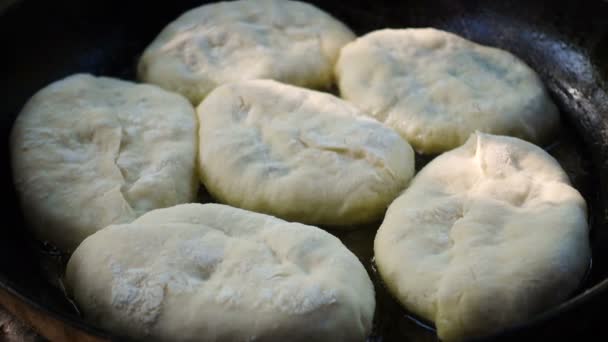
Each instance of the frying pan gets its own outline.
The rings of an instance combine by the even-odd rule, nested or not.
[[[432,0],[388,1],[310,1],[342,20],[360,35],[375,29],[430,26],[454,32],[475,41],[509,50],[524,60],[539,73],[562,112],[563,132],[555,148],[549,149],[560,161],[589,204],[593,265],[584,284],[568,301],[520,325],[506,329],[488,338],[494,340],[550,339],[555,338],[602,339],[606,336],[603,310],[608,302],[608,0],[543,1],[509,0],[498,1]],[[84,321],[60,289],[48,279],[53,270],[44,260],[62,257],[29,236],[15,194],[9,162],[8,137],[14,119],[28,98],[45,85],[75,72],[86,72],[134,80],[134,67],[140,53],[164,26],[185,10],[200,5],[201,1],[176,0],[168,1],[65,0],[43,1],[15,1],[0,14],[0,134],[3,138],[0,159],[0,180],[3,186],[4,208],[0,230],[0,303],[52,341],[90,341],[123,340]],[[417,325],[378,284],[378,313],[371,341],[435,340],[434,334]],[[373,230],[366,239],[345,233],[343,240],[356,240],[371,244]],[[369,265],[370,249],[362,257]]]

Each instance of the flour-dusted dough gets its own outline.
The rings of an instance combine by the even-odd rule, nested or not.
[[[209,4],[190,10],[166,27],[144,52],[139,64],[138,75],[140,79],[183,94],[196,105],[212,90],[221,84],[243,80],[267,78],[301,86],[315,88],[329,88],[333,80],[333,68],[341,47],[355,38],[354,34],[344,25],[326,13],[311,5],[302,2],[282,0],[244,0]]]
[[[408,310],[435,322],[440,338],[450,341],[487,334],[516,323],[524,321],[566,299],[579,285],[588,267],[590,256],[585,200],[570,184],[567,176],[555,160],[540,148],[516,138],[476,133],[461,147],[438,157],[423,169],[404,193],[392,203],[376,236],[374,250],[379,273],[392,293]]]
[[[147,341],[364,341],[371,329],[375,305],[373,285],[361,263],[337,238],[318,228],[284,221],[273,217],[218,204],[186,204],[148,212],[130,224],[110,226],[87,238],[75,252],[68,263],[66,277],[68,289],[87,319],[109,330]]]
[[[199,172],[202,181],[213,196],[221,202],[249,210],[271,214],[288,220],[312,224],[343,226],[379,220],[388,206],[407,185],[414,172],[414,156],[412,148],[395,132],[372,119],[365,117],[352,105],[332,95],[266,80],[253,80],[222,86],[213,91],[197,108],[200,123]]]
[[[535,143],[546,143],[556,131],[559,124],[559,116],[556,106],[552,103],[539,78],[525,63],[506,51],[479,45],[447,32],[427,28],[419,29],[381,30],[370,33],[345,46],[342,50],[336,66],[336,73],[342,97],[350,101],[372,116],[398,131],[420,153],[438,153],[460,146],[476,130],[490,133],[516,136]]]
[[[151,85],[141,85],[109,78],[79,74],[51,84],[32,97],[20,113],[12,130],[11,147],[13,176],[25,215],[37,237],[50,242],[63,250],[71,251],[87,236],[110,224],[129,222],[149,210],[193,201],[198,183],[195,164],[197,147],[196,138],[197,123],[194,110],[189,102],[180,95],[170,93]]]

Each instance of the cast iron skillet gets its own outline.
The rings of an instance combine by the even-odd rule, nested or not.
[[[567,302],[523,324],[506,330],[490,338],[496,340],[567,338],[586,338],[601,339],[605,334],[603,309],[608,303],[608,138],[608,2],[599,0],[547,1],[506,0],[499,1],[427,0],[393,1],[318,1],[312,2],[342,20],[359,34],[386,27],[419,27],[430,26],[452,31],[478,42],[510,50],[538,71],[561,110],[566,134],[560,159],[589,204],[593,261],[591,274],[579,292]],[[0,17],[0,95],[0,134],[3,138],[0,159],[0,179],[3,183],[4,210],[0,234],[0,303],[32,325],[49,339],[60,341],[95,341],[121,339],[84,322],[60,290],[49,284],[46,265],[40,263],[41,254],[48,253],[27,234],[12,182],[8,151],[8,136],[14,119],[27,99],[40,88],[71,73],[82,72],[133,79],[136,60],[143,49],[167,23],[187,9],[200,5],[201,1],[160,1],[70,0],[36,1],[31,0],[14,3]],[[387,313],[392,319],[377,319],[376,333],[369,340],[380,341],[434,340],[433,335],[414,325],[378,285],[378,311]]]

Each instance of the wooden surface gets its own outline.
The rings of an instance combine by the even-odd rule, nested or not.
[[[11,342],[39,342],[48,341],[37,334],[27,325],[7,311],[4,307],[0,306],[0,341]]]
[[[2,331],[6,330],[6,339],[0,334],[0,341],[22,341],[33,342],[46,341],[42,338],[35,335],[34,331],[38,333],[48,340],[52,341],[69,342],[108,342],[108,340],[90,335],[55,317],[51,314],[33,306],[17,297],[6,289],[0,287],[0,305],[3,311],[1,317],[5,318],[6,324],[2,324]],[[9,338],[17,338],[12,340]]]

